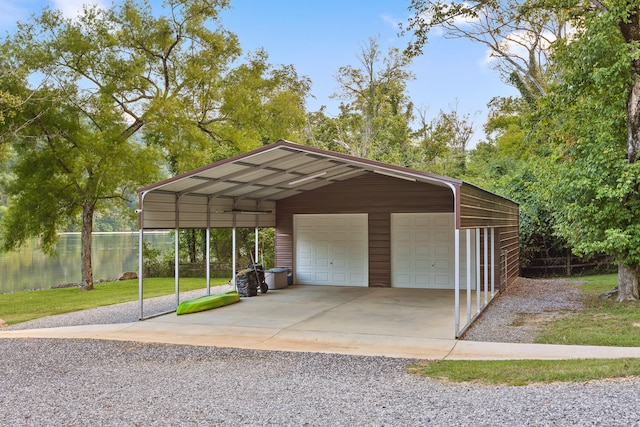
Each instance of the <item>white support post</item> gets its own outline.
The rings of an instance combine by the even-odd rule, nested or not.
[[[457,338],[457,336],[460,329],[460,294],[459,296],[460,288],[460,276],[459,272],[460,264],[460,234],[459,229],[456,228],[454,231],[454,289],[455,293],[454,298],[455,302],[454,305],[455,311],[454,315],[455,319],[455,334]]]
[[[207,223],[205,235],[206,241],[206,291],[207,295],[210,295],[211,289],[210,283],[211,275],[211,270],[210,247],[210,239],[211,217],[211,204],[212,198],[209,196],[207,199],[207,218],[206,223]]]
[[[174,267],[176,303],[176,310],[180,304],[179,289],[179,242],[180,220],[180,195],[176,195],[175,208],[175,236],[174,249],[175,263]]]
[[[259,265],[259,230],[257,224],[257,217],[256,219],[255,238],[255,249],[254,253],[255,255],[254,262]]]
[[[232,284],[237,291],[236,280],[236,234],[235,219],[234,220],[234,225],[232,229]],[[235,213],[234,216],[235,217]]]
[[[175,228],[175,240],[174,244],[175,258],[175,263],[174,267],[175,271],[175,284],[176,304],[176,308],[180,305],[179,288],[179,228]]]
[[[139,243],[138,247],[139,253],[138,271],[139,293],[139,301],[140,313],[139,320],[142,320],[144,318],[143,309],[143,301],[144,297],[143,292],[143,265],[144,257],[143,253],[144,243],[144,226],[141,220],[141,227],[139,231]]]
[[[211,288],[210,284],[211,274],[210,247],[210,229],[208,225],[205,233],[206,243],[206,291],[207,295],[211,295]]]
[[[480,228],[476,228],[476,289],[476,304],[477,308],[476,313],[480,313],[481,303],[481,296],[480,298],[481,292],[481,249]]]
[[[466,249],[466,274],[467,278],[466,283],[467,314],[467,326],[471,321],[471,285],[472,281],[471,260],[472,255],[471,252],[471,229],[466,229],[466,237],[465,241]]]
[[[489,268],[489,261],[488,250],[489,252],[488,243],[488,235],[489,229],[485,227],[484,232],[484,305],[488,304],[488,298],[489,276],[488,270]]]
[[[495,229],[491,227],[491,292],[492,298],[494,297],[495,293]]]

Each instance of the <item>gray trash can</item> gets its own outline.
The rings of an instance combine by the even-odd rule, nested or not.
[[[288,271],[287,268],[274,268],[265,271],[265,280],[267,284],[269,289],[279,289],[286,288],[288,284],[287,279],[287,275]]]

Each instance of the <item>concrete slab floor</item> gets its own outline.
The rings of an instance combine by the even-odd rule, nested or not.
[[[276,329],[292,331],[374,335],[414,338],[454,339],[454,293],[449,290],[406,289],[394,288],[366,288],[322,286],[292,286],[281,290],[271,290],[265,294],[243,299],[239,303],[213,310],[181,316],[170,314],[147,320],[145,322],[191,325]]]

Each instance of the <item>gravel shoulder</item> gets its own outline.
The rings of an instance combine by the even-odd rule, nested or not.
[[[466,340],[495,342],[532,343],[544,323],[582,308],[582,293],[577,287],[579,282],[560,279],[537,279],[519,278],[516,282],[498,296],[461,338]]]

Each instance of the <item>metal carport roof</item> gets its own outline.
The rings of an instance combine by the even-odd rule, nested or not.
[[[368,173],[376,173],[406,180],[451,188],[458,200],[457,190],[463,181],[455,179],[343,154],[314,148],[282,140],[275,143],[189,172],[139,189],[140,213],[140,228],[147,229],[253,227],[275,227],[275,211],[276,201]]]

